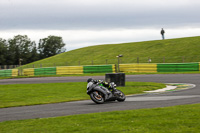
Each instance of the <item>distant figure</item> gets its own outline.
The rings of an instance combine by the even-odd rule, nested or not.
[[[164,40],[165,38],[164,39],[164,34],[165,32],[163,28],[161,30],[162,39]]]
[[[152,63],[150,62],[152,61],[150,57],[148,60],[148,63]]]

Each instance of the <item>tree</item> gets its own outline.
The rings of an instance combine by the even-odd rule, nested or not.
[[[65,52],[64,45],[65,47],[65,44],[62,39],[62,37],[53,36],[49,36],[46,38],[40,39],[39,44],[39,46],[37,47],[35,42],[30,40],[27,35],[16,35],[18,36],[14,36],[13,39],[8,39],[8,41],[5,40],[0,38],[0,65],[16,65],[20,63],[21,61],[21,64],[25,64],[36,61],[40,59],[46,58],[60,53]]]
[[[65,45],[65,44],[62,39],[62,37],[54,36],[47,36],[49,37],[45,38],[39,40],[39,44],[38,48],[40,56],[41,59],[53,56],[60,53],[65,52],[65,50],[63,50],[63,49]]]
[[[8,50],[8,64],[19,64],[19,61],[20,59],[23,64],[30,63],[31,61],[32,51],[34,51],[36,46],[34,45],[36,45],[34,41],[33,42],[26,36],[28,35],[21,36],[23,35],[17,35],[16,37],[15,35],[13,39],[9,39],[8,42],[9,43]]]
[[[34,44],[31,51],[31,56],[29,62],[33,62],[39,60],[39,53],[38,55],[36,44]]]
[[[5,65],[6,64],[6,60],[7,48],[7,44],[6,40],[5,40],[1,38],[0,39],[0,65]]]

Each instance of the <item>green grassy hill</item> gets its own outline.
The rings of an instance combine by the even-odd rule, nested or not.
[[[162,40],[151,41],[137,42],[118,44],[112,44],[93,46],[78,49],[67,52],[48,58],[26,65],[25,68],[30,67],[36,67],[40,67],[42,64],[42,67],[59,66],[64,66],[68,65],[72,66],[83,65],[89,65],[94,64],[92,65],[105,64],[117,64],[117,60],[116,56],[123,53],[123,57],[121,59],[121,63],[137,63],[138,61],[141,63],[147,63],[150,57],[153,63],[168,63],[191,62],[200,62],[200,36],[196,37],[191,37],[174,39]]]

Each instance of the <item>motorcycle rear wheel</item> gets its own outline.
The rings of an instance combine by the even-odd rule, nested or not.
[[[92,100],[94,102],[98,104],[101,104],[105,102],[104,95],[102,93],[98,91],[95,91],[90,93],[90,97]]]

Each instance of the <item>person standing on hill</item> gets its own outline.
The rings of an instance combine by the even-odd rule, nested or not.
[[[163,28],[161,30],[162,39],[164,40],[165,39],[164,34],[165,32]]]

